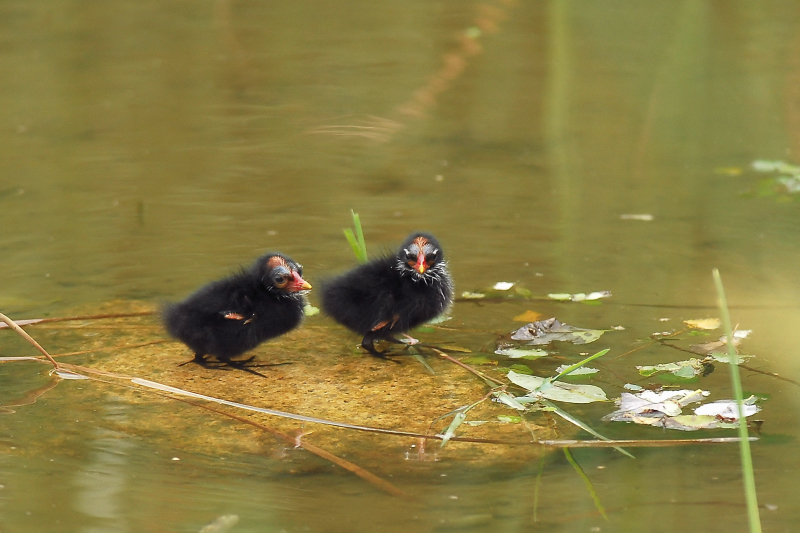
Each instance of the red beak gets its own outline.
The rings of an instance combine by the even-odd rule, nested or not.
[[[293,292],[297,292],[303,290],[309,290],[312,288],[311,284],[306,281],[299,275],[295,272],[291,272],[294,279],[294,282],[291,287]]]
[[[424,274],[427,269],[428,271],[428,265],[426,264],[425,257],[422,253],[418,256],[418,260],[415,266],[415,270],[420,274]]]

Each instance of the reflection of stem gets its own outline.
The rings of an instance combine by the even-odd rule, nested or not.
[[[57,370],[59,367],[58,363],[53,358],[40,344],[29,335],[18,325],[11,319],[0,312],[0,319],[13,329],[41,352],[53,365]]]
[[[9,407],[18,407],[35,403],[40,396],[52,389],[59,383],[60,379],[51,379],[51,381],[45,385],[36,389],[27,392],[19,398],[11,401],[1,406],[0,407],[0,413],[4,413],[9,414],[15,412]]]
[[[84,355],[89,353],[118,351],[124,349],[129,349],[164,343],[171,342],[170,340],[164,339],[136,344],[129,344],[111,347],[103,347],[95,349],[55,354],[51,354],[54,359],[55,358],[78,355]],[[0,362],[9,362],[13,359],[9,357],[0,358]]]
[[[176,398],[163,394],[164,396],[229,417],[241,422],[251,425],[269,433],[285,441],[295,447],[300,447],[353,473],[391,495],[408,499],[413,499],[410,495],[379,477],[353,463],[337,456],[323,449],[298,438],[284,433],[249,419],[208,406],[180,398]]]
[[[591,481],[572,455],[569,448],[564,448],[564,454],[570,464],[572,465],[576,472],[583,481],[594,503],[596,508],[602,517],[609,523],[610,520],[605,511],[594,487]]]
[[[516,4],[515,0],[501,0],[499,6],[486,2],[477,5],[477,10],[470,27],[464,28],[456,38],[458,43],[454,50],[444,53],[441,57],[441,66],[430,77],[426,83],[414,91],[408,100],[396,106],[394,114],[403,116],[397,121],[378,117],[370,117],[366,124],[344,125],[328,125],[310,129],[307,133],[355,137],[362,137],[381,142],[388,142],[409,122],[415,119],[422,119],[426,117],[429,110],[437,106],[439,97],[450,89],[456,80],[462,76],[469,64],[470,59],[482,53],[483,49],[480,40],[481,36],[498,33],[501,23],[509,17],[508,11]]]

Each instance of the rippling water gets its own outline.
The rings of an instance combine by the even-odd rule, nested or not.
[[[582,327],[626,327],[604,344],[618,356],[655,332],[681,328],[681,320],[715,315],[711,267],[721,268],[736,323],[754,332],[742,349],[758,356],[750,366],[797,380],[799,205],[792,193],[750,165],[757,159],[800,163],[799,12],[795,2],[537,2],[518,1],[365,3],[189,2],[32,3],[8,0],[0,6],[0,309],[15,318],[60,316],[134,302],[155,308],[269,250],[281,250],[302,262],[311,283],[354,264],[342,232],[353,208],[362,218],[371,254],[393,249],[412,230],[432,231],[445,247],[459,293],[510,281],[537,294],[610,290],[614,296],[600,307],[539,302],[455,304],[453,338],[478,350],[519,325],[512,317],[531,309]],[[292,455],[297,473],[279,455],[231,450],[209,457],[158,435],[120,429],[173,408],[121,396],[111,386],[64,383],[0,419],[0,531],[197,531],[224,514],[240,517],[229,531],[615,531],[743,531],[746,520],[735,446],[638,449],[632,461],[610,450],[575,450],[612,520],[606,524],[560,451],[546,462],[535,516],[533,500],[539,463],[522,470],[439,471],[436,467],[395,480],[420,501],[399,501],[312,457]],[[753,447],[765,531],[793,531],[798,520],[795,446],[798,385],[746,371],[744,389],[770,395],[762,413],[764,438]],[[0,404],[7,405],[50,382],[40,364],[11,363],[0,366]],[[596,429],[620,438],[663,438],[661,431],[600,423],[609,405],[579,411]],[[93,338],[54,329],[30,330],[54,352],[78,351]],[[717,397],[729,395],[726,369],[688,387],[714,388]],[[0,356],[30,354],[30,348],[3,329]],[[679,360],[689,354],[652,350],[635,362]],[[632,360],[619,359],[607,368],[630,379]]]

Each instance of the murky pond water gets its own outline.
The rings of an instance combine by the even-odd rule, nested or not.
[[[690,355],[657,344],[646,346],[652,333],[683,329],[682,320],[716,315],[711,268],[721,269],[735,323],[753,333],[742,345],[749,367],[798,381],[800,205],[777,176],[752,169],[755,159],[800,163],[800,10],[795,2],[527,2],[523,1],[366,3],[188,2],[31,3],[8,0],[0,9],[0,311],[18,319],[154,309],[268,250],[281,250],[302,262],[311,283],[355,264],[342,232],[353,209],[361,215],[371,254],[393,249],[414,229],[432,231],[444,245],[459,294],[508,280],[538,296],[608,290],[614,295],[600,305],[519,299],[456,303],[448,328],[417,336],[491,355],[498,338],[523,324],[513,318],[529,310],[589,329],[622,326],[587,348],[560,344],[555,359],[526,363],[541,376],[598,349],[611,348],[592,382],[616,398],[625,382],[664,383],[664,378],[641,379],[633,366],[684,360]],[[0,531],[197,531],[226,514],[239,517],[229,531],[343,532],[356,531],[744,531],[747,525],[736,445],[635,448],[633,461],[610,449],[573,449],[610,519],[602,519],[580,477],[558,449],[542,454],[453,442],[435,454],[438,461],[411,461],[414,439],[342,432],[333,449],[415,497],[394,497],[341,468],[245,424],[114,382],[52,381],[44,364],[14,361],[0,366]],[[317,407],[336,420],[401,415],[417,403],[441,415],[463,403],[453,390],[446,406],[378,394],[383,382],[389,390],[429,378],[420,363],[367,361],[353,349],[358,340],[322,316],[308,317],[304,329],[256,349],[259,359],[293,359],[296,364],[270,371],[299,390],[313,382],[340,395],[315,398],[311,388],[294,410],[284,396],[258,404],[307,414]],[[190,354],[173,342],[120,350],[121,346],[165,339],[155,319],[123,322],[86,321],[28,328],[52,354],[98,350],[60,361],[132,373],[148,379],[191,379],[197,393],[228,388],[234,401],[266,386],[228,372],[174,368]],[[761,440],[753,446],[764,530],[794,532],[800,519],[796,425],[800,386],[770,375],[744,370],[745,390],[764,395]],[[600,421],[613,405],[569,406],[569,411],[612,439],[668,439],[734,435],[729,429],[688,433]],[[731,397],[728,369],[718,364],[715,372],[682,386],[712,391],[712,399]],[[36,354],[6,328],[0,331],[0,357]],[[591,439],[562,420],[542,414],[562,437]],[[451,386],[452,364],[431,359],[440,386]],[[322,428],[306,425],[308,443],[333,438]],[[424,417],[392,427],[417,431],[431,421]],[[301,425],[262,417],[288,431]],[[488,390],[475,378],[473,402]],[[495,355],[499,367],[514,363]]]

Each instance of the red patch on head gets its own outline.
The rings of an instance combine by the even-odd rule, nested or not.
[[[425,237],[419,236],[412,241],[412,245],[417,246],[420,252],[420,253],[424,254],[424,248],[429,242]]]
[[[288,270],[288,265],[284,258],[279,256],[273,256],[268,259],[267,265],[269,269],[273,269],[279,266],[286,267]]]

